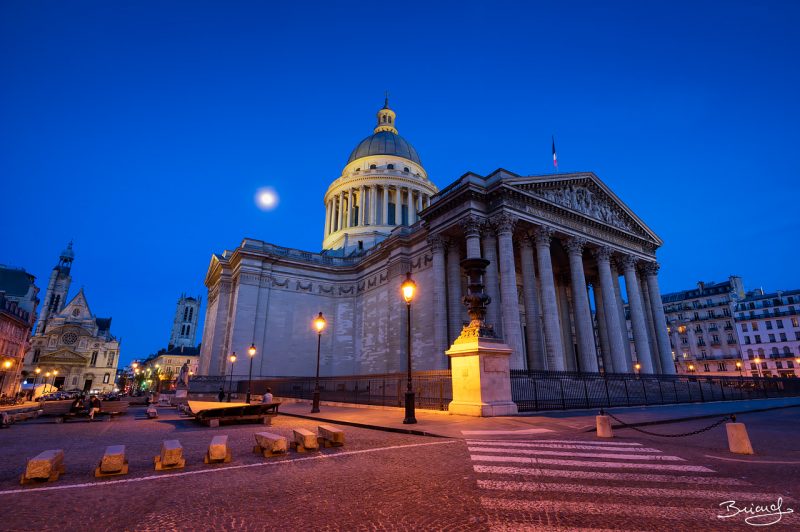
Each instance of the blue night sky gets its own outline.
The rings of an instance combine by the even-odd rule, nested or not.
[[[0,5],[0,192],[3,214],[0,235],[0,263],[23,267],[37,276],[42,299],[50,271],[68,240],[75,239],[72,296],[83,285],[94,314],[113,317],[112,332],[122,338],[122,361],[144,356],[166,345],[177,297],[183,292],[205,296],[204,277],[212,253],[233,248],[246,236],[306,250],[320,250],[324,219],[323,195],[358,141],[372,132],[374,117],[388,88],[400,133],[417,147],[431,179],[441,188],[469,170],[483,175],[499,167],[521,174],[551,173],[550,137],[555,134],[561,171],[594,171],[666,242],[659,252],[663,293],[736,274],[743,276],[746,288],[797,289],[800,140],[800,2],[500,2],[350,3],[179,1],[160,2],[7,0]],[[265,213],[254,205],[255,190],[272,185],[280,195],[279,208]]]

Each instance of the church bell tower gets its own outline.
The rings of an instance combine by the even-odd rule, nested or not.
[[[44,303],[36,328],[36,334],[42,335],[46,330],[49,318],[61,312],[66,304],[67,300],[67,296],[71,281],[70,271],[74,257],[73,244],[71,240],[67,246],[61,253],[57,264],[52,271],[45,296]]]

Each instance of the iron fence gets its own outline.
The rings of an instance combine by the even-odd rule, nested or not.
[[[320,398],[323,401],[400,407],[404,405],[407,377],[405,373],[390,374],[320,377]],[[412,377],[416,408],[447,411],[452,396],[451,372],[447,370],[413,372]],[[282,377],[252,380],[252,393],[262,395],[269,386],[274,396],[307,399],[311,401],[315,383],[315,377]],[[246,393],[248,381],[238,381],[238,394]]]
[[[636,406],[746,399],[800,396],[800,378],[772,378],[672,375],[613,374],[511,370],[512,397],[520,412],[531,411],[620,406]]]

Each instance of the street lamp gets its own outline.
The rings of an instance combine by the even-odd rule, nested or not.
[[[695,369],[695,366],[693,364],[689,364],[688,369],[691,373],[694,373]]]
[[[56,378],[58,374],[58,370],[54,369],[53,372],[53,382],[52,386],[55,387],[54,383],[55,383]]]
[[[252,381],[252,369],[253,359],[256,354],[257,350],[253,342],[248,349],[248,354],[250,358],[248,387],[248,390],[246,398],[246,402],[249,404],[251,399]]]
[[[737,361],[735,364],[737,369],[738,370],[740,374],[740,379],[742,376],[742,363],[741,361]]]
[[[313,324],[318,334],[317,357],[315,386],[313,394],[312,407],[311,413],[316,413],[320,412],[319,406],[320,400],[319,377],[320,357],[321,335],[326,325],[326,321],[321,311],[314,320]]]
[[[754,363],[755,361],[758,371],[759,377],[763,379],[763,375],[761,369],[761,358],[758,356],[754,358]]]
[[[229,357],[229,361],[231,362],[230,375],[229,389],[228,391],[227,402],[231,402],[232,386],[232,380],[234,364],[235,364],[237,358],[235,352],[233,352]]]
[[[416,288],[416,284],[411,277],[411,272],[409,271],[406,279],[401,286],[402,295],[407,305],[407,390],[405,396],[405,415],[404,424],[413,424],[417,423],[415,416],[415,397],[412,386],[412,363],[411,340],[411,302],[414,296]]]

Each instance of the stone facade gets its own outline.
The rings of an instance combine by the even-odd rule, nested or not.
[[[412,306],[413,369],[421,370],[447,368],[446,350],[459,335],[468,316],[461,300],[466,291],[460,260],[479,257],[490,260],[486,273],[486,292],[493,299],[487,310],[487,321],[511,349],[510,369],[631,371],[631,357],[624,351],[626,342],[619,276],[625,274],[628,299],[637,301],[634,332],[639,353],[646,353],[646,371],[675,372],[665,331],[649,330],[648,324],[666,323],[663,306],[650,304],[659,298],[655,252],[663,242],[592,173],[521,176],[499,169],[487,176],[468,173],[438,192],[429,184],[430,198],[405,202],[417,212],[388,226],[386,236],[353,249],[339,243],[338,215],[331,216],[331,198],[343,198],[339,192],[326,195],[325,251],[320,254],[277,246],[246,238],[236,249],[213,255],[207,274],[208,297],[199,372],[204,375],[225,375],[228,354],[235,352],[244,363],[249,345],[256,345],[253,376],[313,375],[316,361],[316,335],[311,321],[321,311],[329,322],[322,338],[321,375],[385,373],[405,370],[405,306],[399,288],[410,270],[419,290]],[[387,154],[366,151],[362,140],[344,174],[334,185],[350,189],[372,157],[391,157],[406,165],[420,161],[412,147],[402,145],[404,154],[392,147]],[[597,347],[596,338],[596,301],[603,299],[603,335],[608,341]],[[244,366],[237,362],[237,375]]]
[[[11,397],[19,391],[23,367],[24,356],[30,346],[30,337],[36,317],[36,307],[39,301],[37,296],[40,289],[34,285],[35,277],[24,270],[0,266],[0,394]]]
[[[120,343],[110,332],[111,318],[97,318],[91,311],[82,288],[70,302],[66,304],[71,278],[70,272],[74,255],[71,244],[61,254],[59,262],[54,269],[45,296],[45,304],[34,335],[31,341],[31,347],[26,356],[24,370],[29,375],[27,383],[51,384],[60,389],[77,389],[89,392],[109,392],[114,390]],[[42,370],[38,377],[34,377],[36,368]],[[44,377],[49,372],[51,377]]]
[[[196,336],[201,303],[201,298],[188,296],[182,294],[178,301],[171,331],[168,350],[174,347],[194,347]]]
[[[785,377],[800,376],[800,289],[765,294],[762,290],[756,290],[748,293],[745,298],[737,302],[734,308],[739,341],[742,349],[745,375],[770,377],[775,376]]]

